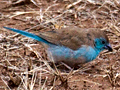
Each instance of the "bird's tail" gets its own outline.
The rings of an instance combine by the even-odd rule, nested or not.
[[[49,44],[51,43],[46,40],[34,34],[24,31],[17,29],[6,27],[4,27],[4,28],[18,33],[23,35],[27,37],[29,37],[38,41],[48,44]]]

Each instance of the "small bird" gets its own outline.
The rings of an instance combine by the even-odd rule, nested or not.
[[[62,62],[70,66],[71,67],[76,67],[74,66],[89,62],[93,60],[98,56],[100,52],[106,49],[109,51],[112,51],[112,48],[110,44],[107,36],[104,31],[102,31],[99,29],[93,28],[85,29],[74,26],[75,27],[71,26],[57,30],[44,32],[37,35],[24,31],[7,27],[3,27],[7,29],[18,33],[36,40],[42,42],[45,47],[49,58],[54,60],[55,63],[59,63]]]

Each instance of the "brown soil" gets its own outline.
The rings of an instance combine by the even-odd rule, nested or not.
[[[120,8],[120,4],[119,0],[112,0],[114,1],[108,0],[86,0],[80,1],[76,4],[74,2],[78,0],[19,0],[0,0],[0,72],[0,90],[10,89],[15,90],[19,89],[24,90],[30,89],[31,90],[120,90],[120,51]],[[110,40],[110,42],[113,48],[113,52],[109,52],[103,51],[94,61],[84,64],[80,69],[70,71],[65,69],[58,69],[52,68],[48,62],[46,53],[44,49],[40,43],[34,40],[27,38],[23,36],[7,30],[2,27],[5,26],[24,30],[28,30],[29,32],[36,33],[42,32],[54,29],[58,29],[64,26],[68,26],[73,25],[82,28],[101,28],[101,30],[105,30]]]

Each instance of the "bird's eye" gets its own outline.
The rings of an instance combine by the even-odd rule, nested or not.
[[[102,44],[105,44],[105,41],[102,41]]]

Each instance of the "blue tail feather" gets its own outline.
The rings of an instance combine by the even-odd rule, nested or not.
[[[36,40],[47,44],[51,44],[51,43],[44,39],[34,34],[24,31],[17,29],[10,28],[8,27],[4,27],[4,28],[18,33],[31,38]]]

